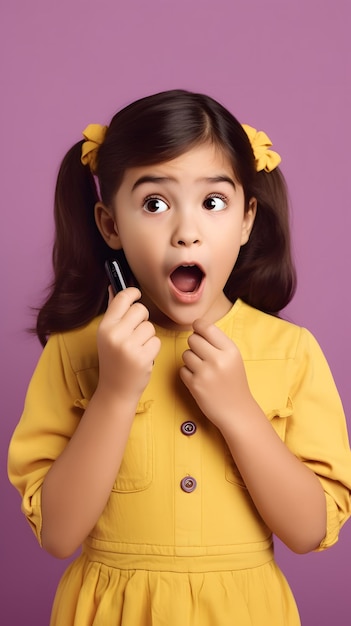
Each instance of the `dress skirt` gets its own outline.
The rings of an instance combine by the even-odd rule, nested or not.
[[[178,558],[162,555],[134,556],[103,551],[85,547],[84,551],[70,566],[65,573],[58,588],[53,608],[50,626],[300,626],[300,621],[294,598],[284,576],[274,560],[272,548],[251,554],[226,555],[211,557]]]

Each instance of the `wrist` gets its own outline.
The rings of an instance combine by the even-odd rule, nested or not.
[[[222,420],[220,424],[217,425],[221,433],[226,440],[230,439],[232,441],[243,442],[252,437],[253,432],[258,432],[262,424],[268,425],[268,422],[264,413],[252,396],[250,399],[238,406],[231,409],[225,419]]]
[[[107,413],[130,415],[133,419],[135,414],[137,405],[140,397],[132,392],[108,386],[101,382],[99,382],[91,401],[96,407],[101,406],[101,410]]]

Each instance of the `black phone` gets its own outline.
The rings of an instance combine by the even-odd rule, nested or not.
[[[116,295],[120,291],[127,288],[128,284],[125,276],[122,271],[120,263],[116,260],[107,260],[105,263],[105,269],[111,285],[112,286],[113,294]]]

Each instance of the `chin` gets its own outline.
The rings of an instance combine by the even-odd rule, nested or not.
[[[159,311],[153,315],[150,313],[150,320],[159,326],[165,328],[173,330],[191,330],[193,325],[194,320],[202,316],[199,314],[195,314],[195,312],[192,312],[188,311],[178,314],[175,312],[167,312]]]

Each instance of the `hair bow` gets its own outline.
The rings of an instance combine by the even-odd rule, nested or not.
[[[254,154],[256,167],[257,171],[265,170],[266,172],[270,172],[276,168],[281,161],[280,155],[276,152],[270,149],[272,143],[264,131],[258,131],[249,125],[243,124],[242,126],[248,137]]]
[[[89,165],[91,171],[94,175],[96,171],[98,150],[105,138],[106,132],[108,127],[97,124],[90,124],[84,129],[83,134],[85,140],[82,146],[81,158],[81,162],[85,165]]]

